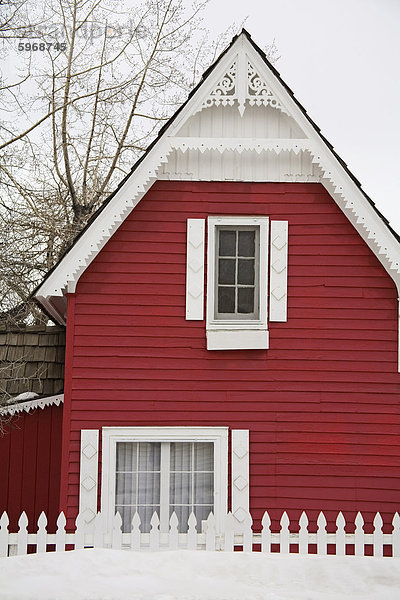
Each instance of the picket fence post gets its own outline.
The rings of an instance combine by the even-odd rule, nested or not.
[[[299,522],[300,527],[299,532],[299,554],[305,555],[308,554],[308,543],[309,535],[307,527],[309,522],[306,513],[303,511],[300,517]]]
[[[363,531],[364,520],[361,513],[359,511],[356,516],[355,523],[356,527],[354,536],[355,542],[355,556],[364,556],[364,529]]]
[[[383,521],[381,516],[379,512],[375,516],[373,523],[374,527],[373,540],[373,548],[374,548],[373,552],[374,556],[381,557],[383,556],[383,533],[382,529],[383,525]]]
[[[323,512],[320,512],[317,521],[317,555],[327,555],[327,537],[326,526],[327,522]]]
[[[119,512],[114,515],[113,521],[112,536],[112,549],[122,549],[122,518]],[[103,532],[103,547],[105,547],[104,534]]]
[[[150,522],[151,526],[150,535],[150,550],[155,551],[159,550],[160,536],[159,525],[160,523],[159,518],[156,512],[154,512]]]
[[[175,512],[176,511],[174,511],[171,516],[169,522],[170,529],[169,530],[169,548],[173,550],[177,550],[178,548],[178,534],[179,536],[178,527],[179,523],[178,518]]]
[[[141,520],[139,515],[137,511],[136,511],[132,519],[132,526],[130,540],[131,538],[131,549],[136,551],[140,550],[140,535],[141,537],[140,528]]]
[[[270,530],[271,521],[270,517],[267,511],[265,511],[261,522],[262,526],[261,539],[261,546],[262,552],[267,553],[271,553],[271,528]]]
[[[282,516],[280,522],[281,527],[280,536],[280,553],[285,554],[289,554],[290,546],[290,538],[289,525],[290,523],[288,515],[285,510]]]
[[[36,549],[37,553],[46,552],[47,532],[46,528],[47,526],[47,518],[44,512],[42,511],[38,519],[37,523],[38,527],[36,539]]]
[[[188,519],[188,523],[187,544],[187,548],[190,550],[196,550],[197,548],[197,529],[196,531],[197,520],[193,512],[194,511],[192,511]]]
[[[216,538],[216,534],[215,519],[214,515],[211,511],[207,520],[206,541],[206,550],[209,551],[213,551],[215,550]]]
[[[346,550],[346,539],[345,524],[346,524],[344,516],[340,511],[336,520],[336,527],[337,527],[335,539],[336,543],[336,555],[341,556],[345,556]]]
[[[19,528],[17,536],[17,555],[22,555],[27,554],[27,547],[28,533],[27,529],[28,523],[28,518],[24,510],[19,519],[18,524]]]
[[[9,519],[7,513],[4,511],[0,519],[0,557],[4,557],[8,556],[8,542],[9,530],[8,532]]]
[[[393,518],[392,523],[393,527],[392,538],[392,557],[400,557],[400,516],[397,511]]]
[[[66,518],[63,511],[59,515],[57,520],[56,541],[56,551],[65,551],[66,535],[65,529],[66,525]]]

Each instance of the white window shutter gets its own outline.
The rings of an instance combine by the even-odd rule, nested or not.
[[[270,321],[277,322],[287,322],[287,284],[288,262],[288,221],[271,221],[271,242],[270,265],[270,301],[269,305]]]
[[[79,513],[83,513],[86,523],[91,523],[96,515],[97,511],[98,479],[98,466],[99,454],[98,450],[99,442],[99,430],[81,430],[80,470],[79,508]]]
[[[202,320],[204,315],[204,253],[205,231],[205,219],[187,219],[187,253],[186,276],[186,320]]]
[[[232,513],[237,523],[241,524],[244,520],[249,512],[249,430],[232,430],[231,442],[232,450],[232,463],[231,467],[232,477]]]

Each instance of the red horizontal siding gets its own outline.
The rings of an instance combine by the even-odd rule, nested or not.
[[[400,377],[397,371],[397,292],[387,273],[320,184],[259,184],[239,183],[157,182],[95,259],[79,280],[69,320],[70,345],[66,401],[71,412],[70,428],[66,427],[64,478],[68,482],[61,501],[72,517],[78,507],[79,429],[134,425],[222,425],[250,430],[251,458],[251,507],[257,520],[264,508],[271,508],[274,520],[286,509],[294,516],[302,510],[317,511],[346,511],[349,516],[362,509],[368,517],[380,509],[386,520],[400,505],[398,471],[400,464]],[[186,219],[220,215],[254,215],[289,221],[289,282],[287,323],[270,323],[270,349],[266,351],[206,352],[204,322],[185,321]]]

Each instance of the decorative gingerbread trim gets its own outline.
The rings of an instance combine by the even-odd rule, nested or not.
[[[47,406],[55,405],[58,406],[64,402],[64,394],[56,395],[44,398],[35,399],[23,402],[8,405],[0,408],[0,414],[7,415],[12,415],[26,411],[28,413],[38,408],[44,409]]]

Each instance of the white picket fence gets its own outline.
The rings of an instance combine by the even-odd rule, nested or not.
[[[151,520],[151,529],[149,533],[141,533],[139,514],[135,514],[132,521],[132,529],[130,533],[122,533],[122,521],[119,513],[115,514],[111,531],[106,531],[104,515],[99,512],[91,524],[86,523],[82,515],[78,515],[76,522],[76,530],[72,533],[66,533],[66,516],[61,512],[58,518],[56,533],[47,533],[47,516],[42,512],[37,522],[38,528],[36,533],[28,533],[28,518],[24,511],[18,522],[19,528],[18,532],[8,532],[9,518],[4,512],[0,520],[0,557],[27,554],[29,545],[29,552],[63,551],[71,548],[79,549],[90,547],[154,551],[183,549],[230,552],[237,548],[247,552],[258,551],[269,553],[273,550],[285,554],[296,552],[303,555],[309,553],[311,544],[315,545],[319,555],[326,555],[330,544],[330,552],[342,556],[346,554],[346,546],[354,545],[354,555],[361,556],[366,555],[366,545],[373,546],[373,555],[380,557],[384,555],[384,545],[391,546],[391,556],[400,557],[400,516],[396,512],[392,520],[393,530],[389,535],[382,532],[383,523],[380,513],[376,514],[373,521],[374,531],[368,534],[364,532],[364,520],[360,512],[352,525],[353,533],[345,532],[346,520],[341,512],[337,515],[335,532],[327,532],[327,520],[321,511],[317,520],[317,530],[314,534],[308,531],[309,519],[304,511],[297,524],[299,531],[295,533],[290,532],[290,521],[286,512],[281,516],[279,533],[271,531],[271,521],[268,511],[264,513],[261,532],[253,532],[250,514],[240,525],[230,512],[225,518],[222,526],[217,532],[213,513],[197,527],[196,519],[193,513],[189,516],[187,533],[179,533],[178,517],[173,513],[170,519],[168,532],[160,532],[160,524],[158,516],[155,512]]]

